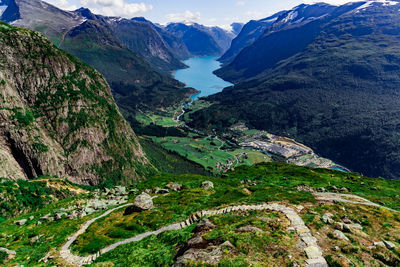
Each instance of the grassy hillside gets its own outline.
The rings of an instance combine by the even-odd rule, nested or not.
[[[124,209],[117,210],[106,217],[95,222],[73,245],[73,251],[82,255],[95,252],[109,244],[151,230],[155,230],[167,224],[184,220],[191,214],[201,210],[240,204],[258,204],[266,202],[276,202],[295,208],[323,249],[323,255],[330,264],[343,264],[333,266],[362,265],[379,266],[383,264],[394,266],[399,262],[400,253],[399,248],[400,236],[397,230],[400,225],[399,213],[379,208],[335,202],[321,202],[312,194],[298,189],[312,190],[323,187],[327,190],[335,191],[346,187],[348,194],[355,194],[400,211],[399,182],[363,177],[357,174],[318,169],[311,169],[284,164],[269,163],[250,167],[240,167],[223,177],[206,177],[198,175],[161,175],[133,185],[138,191],[131,198],[146,189],[164,188],[171,181],[182,184],[184,190],[167,194],[152,194],[156,209],[124,215]],[[306,256],[297,246],[297,236],[287,230],[288,222],[285,216],[277,212],[255,212],[239,212],[208,217],[216,228],[201,233],[204,242],[218,246],[228,240],[234,247],[227,247],[217,259],[221,265],[246,266],[267,263],[274,265],[303,264]],[[46,264],[64,264],[57,252],[68,236],[77,231],[79,225],[102,212],[97,212],[79,219],[63,219],[35,225],[40,217],[62,207],[71,207],[78,199],[71,198],[45,207],[33,213],[28,213],[1,223],[0,246],[16,251],[16,258],[7,261],[10,266],[17,263],[31,265],[35,264],[50,251],[51,257]],[[93,266],[113,262],[117,267],[128,264],[149,266],[154,264],[171,266],[185,250],[185,244],[192,237],[199,234],[195,224],[182,230],[166,232],[158,236],[151,236],[139,242],[124,245],[108,253],[101,255]],[[329,211],[334,221],[340,221],[344,218],[359,222],[362,227],[361,231],[344,232],[351,241],[338,240],[332,236],[334,225],[323,223],[322,216]],[[380,247],[368,248],[374,241],[389,240],[397,244],[397,248],[392,250]],[[97,193],[79,196],[80,202],[100,197]],[[206,180],[214,182],[214,189],[203,189],[199,186]],[[243,226],[257,227],[261,232],[240,232]],[[34,219],[21,226],[16,225],[15,221],[33,216]],[[36,235],[40,237],[31,241]],[[188,266],[196,266],[194,262]]]

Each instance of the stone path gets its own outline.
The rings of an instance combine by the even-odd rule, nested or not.
[[[292,208],[276,203],[271,204],[251,205],[230,206],[222,209],[203,211],[193,214],[184,222],[172,224],[161,228],[157,230],[140,234],[136,236],[113,244],[101,250],[95,254],[83,257],[72,254],[70,247],[72,243],[76,240],[78,236],[84,233],[93,222],[108,215],[118,209],[130,206],[131,204],[126,204],[108,211],[102,215],[87,222],[81,227],[81,229],[69,238],[67,243],[62,248],[60,254],[68,263],[75,265],[81,266],[85,264],[90,264],[102,254],[110,251],[122,245],[139,241],[151,235],[157,235],[166,231],[182,229],[191,225],[196,222],[200,221],[203,217],[229,213],[237,211],[250,211],[254,210],[265,211],[275,211],[283,213],[291,223],[290,229],[296,233],[300,239],[304,247],[304,251],[307,257],[306,263],[308,267],[328,267],[327,263],[322,255],[322,250],[317,243],[317,239],[313,237],[309,229],[301,218]]]
[[[356,195],[336,193],[325,192],[323,193],[313,193],[316,199],[320,201],[339,202],[354,204],[359,205],[363,205],[381,208],[394,212],[399,212],[399,211],[380,205],[370,201],[369,200]]]

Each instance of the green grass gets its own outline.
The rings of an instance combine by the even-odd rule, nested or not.
[[[201,165],[206,169],[216,173],[220,172],[217,167],[218,162],[219,163],[226,166],[236,167],[242,165],[247,165],[249,166],[257,163],[270,161],[270,158],[266,155],[260,152],[240,149],[235,149],[231,151],[224,149],[227,145],[219,139],[210,137],[197,137],[190,133],[188,137],[165,137],[163,138],[153,137],[153,141],[162,145],[166,150],[174,152],[188,159]],[[247,153],[247,157],[240,157],[239,162],[235,155]]]
[[[333,186],[349,188],[350,192],[361,196],[376,202],[384,202],[389,207],[400,210],[400,199],[396,196],[400,195],[400,181],[396,181],[368,178],[355,174],[323,169],[313,169],[280,163],[265,163],[252,166],[240,166],[223,177],[214,177],[190,174],[182,175],[158,175],[133,185],[139,193],[149,188],[162,187],[172,181],[182,184],[185,188],[180,192],[172,192],[168,195],[160,195],[154,199],[155,209],[123,216],[123,210],[117,211],[91,225],[86,233],[80,236],[72,249],[81,254],[92,253],[119,240],[131,237],[143,232],[157,229],[168,224],[183,221],[191,214],[203,210],[245,203],[254,204],[276,201],[290,205],[312,205],[316,203],[312,194],[295,190],[297,185],[306,185],[317,188]],[[69,198],[50,204],[32,212],[4,221],[0,225],[0,247],[6,247],[17,251],[17,258],[10,263],[22,263],[32,266],[51,249],[56,249],[66,242],[66,238],[77,230],[79,225],[100,213],[77,220],[64,220],[35,226],[37,218],[57,209],[73,206],[82,197]],[[280,232],[278,227],[276,232],[269,230],[270,224],[266,225],[258,219],[261,215],[257,213],[251,213],[250,216],[229,215],[216,218],[216,223],[222,227],[209,235],[209,239],[227,239],[240,248],[238,257],[224,259],[225,264],[233,266],[240,263],[244,264],[250,259],[262,260],[267,258],[275,261],[284,258],[283,250],[279,249],[282,244],[291,245],[290,237]],[[176,257],[176,248],[182,245],[191,235],[191,228],[180,231],[164,233],[159,238],[151,237],[140,242],[126,245],[102,256],[96,261],[101,262],[113,261],[118,266],[123,266],[125,262],[133,266],[144,265],[158,261],[166,266]],[[233,233],[234,228],[245,224],[250,224],[275,234],[269,236],[254,237],[245,235],[239,236]],[[329,209],[323,206],[315,206],[313,213],[302,214],[304,221],[319,230],[322,226],[315,213],[322,214]],[[264,241],[276,245],[274,250],[270,246],[272,258],[257,252]],[[367,226],[374,223],[378,218],[357,216],[368,232],[374,229]],[[214,183],[215,188],[211,190],[200,189],[201,183],[208,179]],[[36,218],[23,226],[15,226],[16,220],[29,218],[30,214]],[[381,231],[388,229],[389,225],[398,225],[391,218],[381,222]],[[45,236],[32,246],[30,239],[40,234]],[[387,214],[391,212],[367,207],[377,214]],[[245,179],[257,183],[252,185],[241,183]],[[251,192],[250,196],[244,191],[245,187]],[[251,245],[250,240],[259,240]],[[339,218],[346,212],[340,211]],[[271,214],[262,215],[270,218]],[[376,192],[375,187],[381,189]]]

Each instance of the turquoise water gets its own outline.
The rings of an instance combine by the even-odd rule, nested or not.
[[[336,166],[335,167],[331,167],[329,168],[335,170],[345,172],[347,173],[348,171],[346,169]]]
[[[187,87],[192,87],[202,92],[198,94],[191,97],[195,100],[198,98],[221,92],[223,88],[233,85],[230,83],[225,81],[213,74],[213,70],[214,71],[220,68],[220,64],[217,60],[216,61],[217,57],[194,57],[196,58],[191,58],[183,62],[190,67],[189,68],[177,70],[175,74],[174,73],[174,78],[186,84]]]

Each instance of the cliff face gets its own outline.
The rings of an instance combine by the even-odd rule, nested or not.
[[[64,176],[77,183],[86,184],[97,184],[107,179],[127,183],[144,175],[149,164],[132,130],[120,114],[112,96],[108,85],[98,72],[73,57],[58,49],[42,36],[36,32],[20,29],[1,23],[0,28],[0,171],[0,177],[15,179],[30,179],[42,175],[51,175]]]

